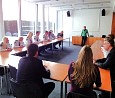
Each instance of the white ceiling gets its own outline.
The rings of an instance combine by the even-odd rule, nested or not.
[[[111,8],[109,7],[114,8],[115,8],[115,0],[25,0],[32,3],[40,4],[44,4],[46,6],[50,7],[54,7],[62,9],[75,9],[90,8]]]

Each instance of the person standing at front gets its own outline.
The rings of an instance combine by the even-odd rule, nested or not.
[[[87,36],[89,36],[88,29],[87,31],[86,26],[84,26],[84,30],[83,28],[81,35],[82,37],[82,41],[81,46],[84,46],[87,40]]]

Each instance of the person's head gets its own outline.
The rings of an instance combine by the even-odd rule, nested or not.
[[[48,31],[49,35],[53,33],[50,31],[49,32]]]
[[[86,26],[84,26],[84,29],[86,29]]]
[[[113,39],[114,39],[114,35],[112,34],[108,34],[108,37],[112,38]]]
[[[59,33],[63,34],[64,33],[63,30]]]
[[[2,41],[4,42],[2,43],[9,43],[9,39],[7,37],[3,37]]]
[[[40,31],[36,31],[36,36],[39,36],[40,35]]]
[[[48,31],[52,33],[53,33],[53,30]]]
[[[30,44],[27,49],[27,52],[30,57],[36,57],[37,59],[38,55],[38,45],[36,44]]]
[[[83,66],[86,67],[86,63],[87,64],[91,63],[92,65],[93,59],[93,54],[91,49],[90,46],[86,45],[83,47],[82,47],[78,55],[78,58],[76,62],[82,64],[79,66]],[[85,63],[85,64],[84,65],[84,63]]]
[[[93,54],[91,49],[90,46],[86,45],[82,47],[78,55],[78,57],[75,63],[74,67],[74,71],[72,75],[71,75],[76,84],[79,84],[80,87],[83,87],[87,85],[88,87],[93,80],[94,82],[95,76],[96,78],[95,69],[94,71],[95,67],[93,63]]]
[[[106,37],[104,40],[103,46],[105,50],[110,51],[114,46],[114,40],[110,37]]]
[[[28,32],[27,37],[28,38],[32,38],[33,34],[32,32]]]
[[[48,35],[50,33],[47,31],[45,31],[45,35]]]
[[[23,41],[23,37],[19,37],[19,41]]]

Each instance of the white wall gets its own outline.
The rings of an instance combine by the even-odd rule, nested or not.
[[[1,41],[3,36],[5,35],[3,27],[4,27],[3,21],[3,17],[2,6],[2,0],[0,0],[0,41]]]
[[[106,12],[106,15],[104,16],[103,17],[101,13],[102,9],[98,9],[100,8],[96,9],[89,9],[73,10],[71,12],[71,17],[68,18],[66,13],[64,13],[68,11],[63,11],[63,24],[64,36],[66,37],[70,36],[71,37],[73,35],[81,35],[81,31],[82,31],[84,25],[86,25],[90,35],[94,35],[96,37],[100,37],[104,34],[105,35],[107,35],[111,33],[112,17],[113,13],[113,9],[111,8],[104,8]]]

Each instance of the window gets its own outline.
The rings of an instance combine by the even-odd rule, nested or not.
[[[21,1],[21,19],[22,25],[21,30],[22,28],[21,34],[22,36],[26,36],[28,32],[36,33],[35,32],[35,4],[27,2],[28,1],[22,0]]]
[[[17,25],[18,27],[17,22],[18,17],[17,19],[18,15],[18,0],[2,0],[3,10],[3,18],[5,31],[5,35],[8,36],[18,36],[18,28]]]

